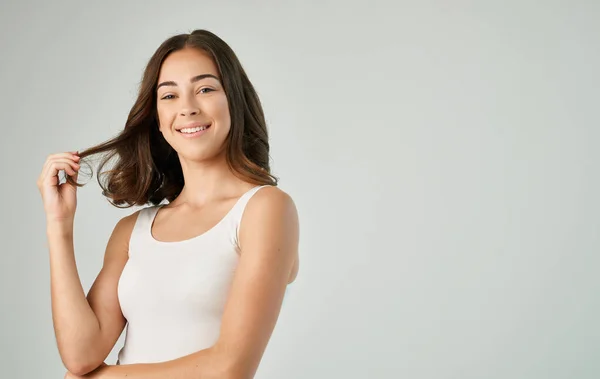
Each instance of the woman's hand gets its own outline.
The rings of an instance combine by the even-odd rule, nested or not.
[[[45,211],[48,220],[57,221],[73,221],[77,204],[76,193],[77,187],[67,183],[59,184],[59,179],[58,175],[61,170],[65,172],[76,180],[79,168],[79,156],[72,152],[53,154],[48,156],[41,173],[37,181],[37,185],[42,197]]]

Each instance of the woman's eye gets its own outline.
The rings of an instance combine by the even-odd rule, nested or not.
[[[205,93],[214,91],[214,89],[205,87],[206,88],[202,88],[197,92],[201,93]],[[161,98],[161,100],[169,100],[174,98],[174,95],[170,95],[172,94],[168,95],[167,95]]]

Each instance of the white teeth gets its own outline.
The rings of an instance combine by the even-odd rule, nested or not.
[[[204,127],[187,128],[181,129],[180,132],[185,133],[194,133],[203,130],[204,130],[209,126],[202,126]]]

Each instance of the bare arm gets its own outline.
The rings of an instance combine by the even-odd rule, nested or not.
[[[77,270],[73,242],[73,222],[48,221],[47,232],[50,254],[52,312],[55,334],[62,361],[70,372],[80,375],[86,374],[101,365],[108,355],[122,332],[126,322],[121,311],[117,295],[117,284],[123,268],[128,258],[128,248],[129,240],[138,212],[120,220],[115,227],[107,245],[102,269],[93,284],[86,298]]]

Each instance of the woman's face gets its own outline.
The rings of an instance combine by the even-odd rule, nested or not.
[[[184,157],[189,160],[199,161],[213,158],[221,152],[230,129],[231,124],[227,98],[220,80],[217,68],[210,56],[204,52],[197,49],[188,48],[171,53],[163,62],[159,75],[157,87],[157,110],[160,130],[167,142],[176,150],[180,157]]]

